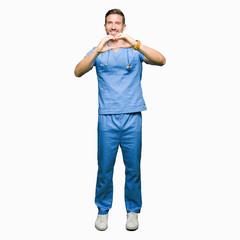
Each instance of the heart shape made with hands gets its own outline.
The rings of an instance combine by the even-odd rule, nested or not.
[[[129,39],[131,40],[127,35],[119,34],[116,36],[108,35],[102,39],[97,48],[99,49],[97,50],[100,54],[100,52],[104,52],[108,51],[112,49],[116,50],[120,48],[130,48],[133,46],[130,43]]]

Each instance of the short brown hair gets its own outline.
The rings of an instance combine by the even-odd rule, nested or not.
[[[122,16],[123,18],[123,24],[125,24],[125,17],[123,13],[120,9],[112,9],[108,11],[105,16],[105,25],[107,22],[107,17],[111,14],[118,14]]]

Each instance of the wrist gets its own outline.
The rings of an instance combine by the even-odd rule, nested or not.
[[[131,44],[132,48],[133,47],[137,44],[137,40],[133,40]]]
[[[139,40],[134,41],[137,43],[132,47],[136,50],[139,50],[141,43]]]
[[[96,55],[99,55],[101,52],[102,51],[97,48],[96,48],[92,51],[95,52]]]

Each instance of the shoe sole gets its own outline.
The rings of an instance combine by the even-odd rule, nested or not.
[[[97,230],[102,232],[107,230],[108,226],[105,228],[97,228],[96,224],[95,227]]]
[[[102,229],[100,229],[95,226],[95,228],[99,231],[106,231],[107,229],[108,228]]]
[[[138,227],[133,229],[127,228],[126,229],[126,230],[131,231],[135,231],[139,228]]]

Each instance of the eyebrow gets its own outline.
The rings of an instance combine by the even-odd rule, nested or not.
[[[122,23],[120,21],[116,21],[115,23],[120,24]],[[107,21],[108,25],[110,23],[114,23],[112,21]]]

